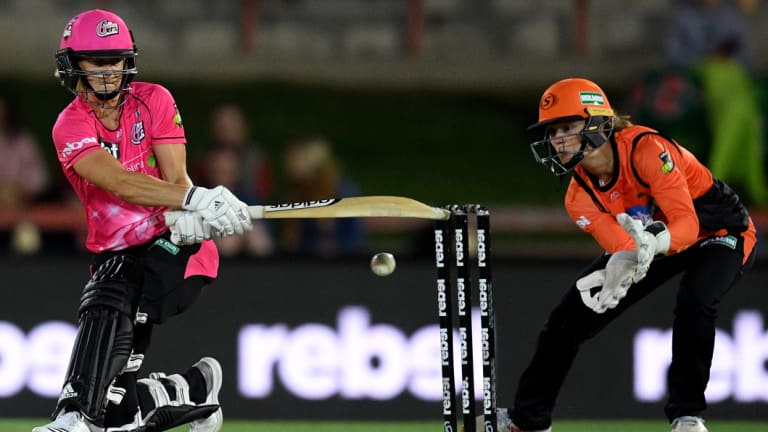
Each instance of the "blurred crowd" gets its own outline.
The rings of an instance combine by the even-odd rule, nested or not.
[[[627,114],[668,134],[676,137],[712,170],[713,174],[733,186],[748,205],[754,208],[765,208],[768,204],[768,184],[766,180],[766,132],[764,126],[765,114],[760,107],[764,102],[751,71],[755,43],[749,33],[747,17],[756,8],[756,2],[748,0],[678,0],[676,8],[673,12],[663,44],[665,62],[661,69],[648,71],[629,89],[624,108]]]
[[[280,161],[274,160],[252,136],[243,108],[233,103],[223,103],[212,108],[210,116],[209,139],[200,155],[191,159],[190,175],[195,183],[204,186],[224,185],[249,205],[265,205],[286,202],[299,202],[362,195],[357,182],[346,173],[329,139],[317,134],[296,137],[284,145]],[[26,255],[38,253],[44,248],[79,249],[81,232],[77,229],[61,232],[46,232],[36,225],[28,213],[37,208],[43,211],[83,212],[69,207],[73,201],[61,175],[51,175],[40,144],[23,126],[10,93],[0,93],[0,210],[0,222],[6,222],[0,233],[3,252]],[[222,257],[283,255],[292,256],[318,256],[331,257],[363,253],[367,231],[364,219],[349,219],[255,221],[253,230],[241,236],[232,236],[215,239]]]
[[[640,71],[627,89],[619,109],[638,121],[676,138],[711,168],[713,174],[733,186],[751,208],[765,210],[768,206],[768,184],[765,173],[766,159],[765,101],[751,69],[754,62],[755,44],[746,22],[758,3],[753,0],[678,0],[672,2],[667,29],[659,49],[665,60],[662,68]],[[332,137],[324,136],[322,132],[297,136],[281,144],[277,154],[269,154],[259,141],[258,131],[249,130],[249,120],[242,107],[233,102],[210,107],[209,140],[198,154],[193,154],[189,170],[194,182],[204,186],[225,185],[250,204],[271,204],[360,195],[365,192],[349,174],[334,150]],[[28,130],[18,108],[18,96],[8,89],[0,89],[0,249],[3,253],[32,254],[58,247],[64,250],[78,249],[82,232],[64,229],[66,217],[57,215],[57,230],[41,231],[34,209],[51,203],[67,210],[66,215],[79,211],[54,161],[46,161],[47,142],[40,142]],[[356,219],[261,221],[248,234],[217,240],[222,256],[320,255],[333,256],[363,252],[369,235],[365,220]]]

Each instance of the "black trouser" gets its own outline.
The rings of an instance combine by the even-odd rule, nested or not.
[[[706,409],[704,392],[709,379],[714,346],[717,307],[723,297],[754,261],[754,251],[743,266],[743,237],[735,236],[738,241],[735,248],[705,240],[678,254],[656,259],[644,279],[630,288],[625,298],[620,301],[617,307],[599,315],[585,306],[574,283],[552,312],[539,335],[533,358],[519,380],[512,417],[516,425],[524,430],[538,430],[550,427],[556,398],[582,343],[593,337],[626,310],[675,275],[683,272],[674,310],[672,360],[668,375],[669,399],[664,410],[669,420],[685,415],[698,415]],[[579,275],[577,279],[604,267],[609,257],[605,255],[595,261]]]

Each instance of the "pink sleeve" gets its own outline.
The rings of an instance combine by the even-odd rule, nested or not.
[[[153,121],[152,140],[153,144],[187,143],[180,114],[171,93],[164,87],[157,85],[155,90],[152,94],[150,102],[153,116]]]
[[[58,159],[66,171],[71,169],[75,162],[85,155],[97,149],[101,148],[97,138],[97,132],[93,123],[83,119],[78,119],[71,116],[60,116],[55,124],[52,132],[52,136]]]

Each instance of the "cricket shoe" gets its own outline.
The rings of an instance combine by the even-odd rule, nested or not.
[[[675,419],[672,423],[672,432],[708,432],[708,429],[704,426],[704,421],[701,417],[693,416],[683,416]]]
[[[512,421],[510,417],[508,408],[497,408],[497,428],[498,432],[550,432],[552,431],[551,427],[543,430],[531,431],[524,431],[516,426]],[[485,417],[481,415],[476,417],[476,431],[481,432],[485,430]],[[462,427],[462,432],[464,432],[464,427]]]
[[[222,369],[220,363],[215,359],[211,357],[204,357],[192,366],[201,373],[205,381],[206,387],[206,399],[203,404],[208,405],[219,405],[218,396],[221,389],[223,377]],[[190,432],[217,432],[221,429],[223,422],[223,415],[222,410],[220,407],[215,412],[206,418],[194,421],[190,423]]]
[[[58,415],[55,420],[43,426],[40,426],[33,428],[32,432],[98,432],[104,429],[94,425],[93,425],[84,418],[80,412],[76,411],[70,411]]]

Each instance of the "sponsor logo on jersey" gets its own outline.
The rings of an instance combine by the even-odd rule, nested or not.
[[[69,157],[73,151],[81,149],[85,144],[97,143],[96,138],[92,137],[88,137],[79,141],[66,143],[63,150],[61,152],[62,157],[65,159]]]
[[[675,166],[674,162],[666,150],[659,155],[659,157],[662,161],[661,170],[663,173],[668,174],[673,170]]]
[[[584,105],[598,105],[603,106],[605,105],[605,101],[603,97],[600,93],[594,92],[581,92],[579,93],[581,104]]]
[[[591,222],[587,217],[582,215],[576,221],[577,226],[582,229],[585,229],[589,224],[590,226]]]
[[[115,159],[120,160],[120,158],[119,143],[111,142],[109,142],[101,140],[100,143],[101,147],[114,157]]]
[[[131,130],[130,140],[133,144],[137,145],[141,143],[141,142],[145,137],[145,131],[143,121],[139,121],[134,123]]]
[[[97,36],[102,37],[106,37],[115,35],[119,34],[119,27],[117,23],[107,20],[103,20],[97,24],[96,32]]]
[[[629,215],[638,220],[645,226],[649,224],[654,221],[651,212],[650,204],[648,205],[636,205],[628,208],[624,211]]]

